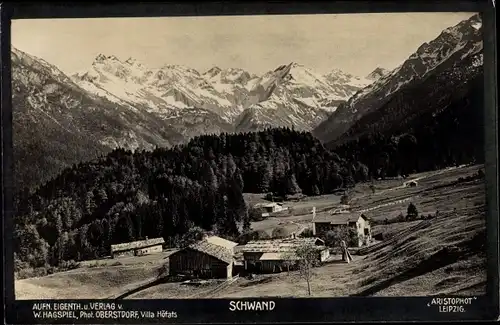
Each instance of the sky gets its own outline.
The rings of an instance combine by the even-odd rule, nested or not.
[[[118,18],[49,19],[13,20],[12,25],[12,45],[22,51],[44,59],[69,74],[88,70],[97,54],[113,55],[124,61],[131,57],[153,69],[168,64],[184,65],[203,72],[214,66],[222,68],[242,68],[251,73],[262,74],[281,65],[296,62],[322,74],[338,69],[360,76],[366,76],[377,67],[393,69],[405,60],[424,42],[429,42],[440,34],[443,29],[454,25],[474,14],[465,12],[443,13],[404,13],[293,15],[227,16],[197,17]]]

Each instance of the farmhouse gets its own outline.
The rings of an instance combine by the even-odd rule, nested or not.
[[[169,256],[169,271],[170,275],[180,275],[180,274],[192,276],[199,278],[232,278],[234,259],[234,247],[239,244],[216,236],[210,236],[183,249]]]
[[[273,213],[283,211],[289,209],[286,207],[284,207],[282,203],[277,203],[273,202],[271,203],[260,203],[255,205],[255,208],[259,209],[262,211],[262,215],[263,217],[267,216],[271,213]]]
[[[371,227],[369,221],[364,215],[355,213],[332,213],[329,212],[316,216],[313,222],[313,236],[323,236],[326,232],[331,231],[339,227],[346,226],[355,229],[358,235],[358,246],[362,246],[363,244],[367,244],[372,240]]]
[[[162,252],[163,250],[163,245],[165,242],[163,238],[144,239],[145,240],[135,241],[127,243],[123,243],[119,244],[111,245],[111,259],[119,256],[138,256]]]
[[[282,272],[289,266],[300,259],[295,254],[297,248],[305,244],[311,244],[317,247],[317,262],[325,262],[329,256],[329,250],[325,245],[324,241],[318,238],[286,238],[288,239],[266,240],[251,241],[244,245],[238,247],[238,253],[242,255],[245,270],[249,272],[264,273],[269,273]]]

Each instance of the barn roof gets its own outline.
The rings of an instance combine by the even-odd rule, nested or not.
[[[331,214],[330,212],[326,212],[315,216],[314,223],[322,223],[339,224],[339,225],[343,224],[347,224],[351,222],[356,222],[361,217],[361,213],[343,213]]]
[[[299,260],[298,256],[297,256],[293,253],[287,254],[272,252],[265,252],[267,253],[263,253],[259,260],[264,261],[275,261],[286,260]]]
[[[111,251],[114,252],[141,248],[148,247],[165,243],[164,238],[153,238],[151,239],[143,240],[111,245]]]
[[[233,250],[234,247],[238,245],[238,243],[231,241],[225,239],[217,236],[211,236],[206,238],[205,239],[205,240],[212,244],[224,247],[230,250]]]
[[[322,247],[324,246],[324,241],[318,238],[289,238],[285,239],[265,240],[251,241],[246,244],[238,247],[238,252],[244,253],[247,252],[252,253],[265,252],[263,253],[269,252],[280,253],[293,251],[294,250],[301,245],[306,244],[311,244]]]
[[[233,254],[232,250],[220,245],[214,244],[205,240],[202,240],[191,245],[187,248],[197,251],[211,256],[228,264],[231,264],[233,261]]]

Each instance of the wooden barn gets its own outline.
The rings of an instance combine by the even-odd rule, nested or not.
[[[185,248],[180,250],[169,256],[169,275],[186,275],[198,278],[232,278],[233,274],[234,252],[234,247],[238,245],[237,243],[227,240],[217,236],[210,236]]]
[[[111,245],[111,258],[115,258],[121,256],[138,256],[156,253],[159,253],[163,251],[163,245],[165,242],[163,238],[159,238],[147,239],[143,240],[124,243]]]
[[[346,226],[355,229],[358,235],[358,246],[361,246],[370,242],[372,238],[371,228],[369,220],[362,214],[356,213],[333,213],[328,212],[315,216],[313,223],[313,236],[323,236],[326,232],[331,231],[338,227]]]
[[[299,259],[295,253],[298,247],[307,244],[311,244],[317,247],[317,261],[321,263],[326,261],[329,256],[329,249],[325,245],[324,241],[318,238],[289,238],[285,239],[265,240],[251,241],[244,245],[238,247],[238,254],[242,256],[244,265],[244,269],[248,272],[263,273],[275,273],[285,271],[292,267]]]

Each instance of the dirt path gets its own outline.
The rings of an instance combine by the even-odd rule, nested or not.
[[[378,209],[380,208],[389,206],[403,203],[409,201],[410,201],[415,197],[410,197],[408,198],[407,198],[399,200],[386,203],[382,204],[372,207],[364,209],[356,210],[355,212],[363,213]]]

